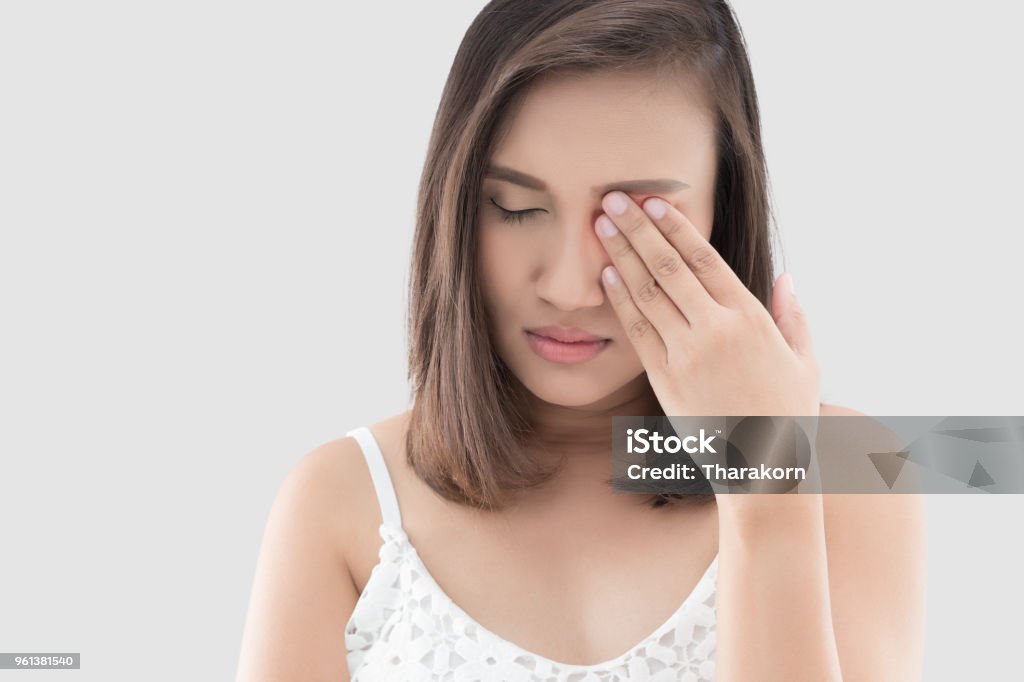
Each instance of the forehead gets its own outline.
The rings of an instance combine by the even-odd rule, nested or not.
[[[491,161],[540,176],[554,184],[593,185],[606,180],[648,176],[655,173],[697,173],[714,161],[714,120],[703,93],[694,81],[681,77],[659,76],[649,72],[602,71],[546,77],[534,82],[507,113],[499,129]]]

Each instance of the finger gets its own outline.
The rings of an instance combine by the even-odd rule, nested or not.
[[[671,299],[667,297],[631,243],[616,227],[607,215],[601,214],[595,224],[595,228],[606,250],[609,254],[634,304],[639,310],[655,327],[667,342],[689,328],[689,322]]]
[[[634,302],[622,279],[620,274],[614,266],[607,266],[602,272],[601,278],[607,296],[629,339],[646,369],[664,365],[667,357],[666,345],[655,327],[643,314]]]
[[[793,351],[798,355],[805,358],[814,358],[815,352],[810,327],[803,309],[793,293],[792,284],[792,275],[787,272],[782,275],[776,280],[771,298],[772,316],[779,330]]]
[[[669,242],[659,227],[626,193],[615,191],[605,196],[603,206],[622,233],[627,239],[658,284],[691,324],[698,324],[709,317],[717,306],[716,302],[691,270],[677,248]]]
[[[685,215],[668,202],[655,196],[644,202],[644,212],[652,218],[665,238],[682,256],[691,271],[714,300],[721,305],[736,308],[749,302],[753,295],[728,264]]]

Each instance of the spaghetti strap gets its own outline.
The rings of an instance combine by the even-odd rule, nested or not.
[[[397,500],[392,481],[384,458],[377,442],[371,431],[366,427],[359,427],[346,433],[346,436],[350,436],[356,439],[360,446],[369,469],[381,510],[383,525],[401,529],[401,517]]]

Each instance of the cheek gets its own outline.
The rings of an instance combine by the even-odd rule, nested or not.
[[[714,218],[714,206],[713,195],[709,193],[694,200],[685,202],[674,202],[674,207],[682,213],[695,227],[705,240],[710,241]]]
[[[504,312],[508,306],[509,295],[508,291],[511,285],[507,271],[508,264],[501,256],[501,248],[500,239],[496,239],[491,231],[483,229],[480,236],[478,260],[478,273],[484,305],[487,310],[491,326],[499,322],[505,316]]]
[[[522,298],[529,283],[530,256],[524,240],[516,238],[508,229],[484,226],[481,230],[479,241],[479,258],[480,278],[483,288],[485,300],[493,308],[500,308]]]

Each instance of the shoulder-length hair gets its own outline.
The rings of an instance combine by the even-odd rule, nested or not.
[[[524,410],[525,389],[493,349],[480,289],[477,222],[478,198],[496,133],[515,101],[541,74],[621,69],[683,70],[701,85],[716,114],[717,170],[711,243],[751,291],[768,308],[772,284],[769,189],[761,140],[758,105],[744,38],[730,6],[724,0],[493,0],[480,12],[467,31],[457,53],[441,97],[420,182],[409,291],[409,373],[413,405],[406,445],[408,462],[422,480],[444,498],[483,509],[501,509],[517,491],[543,484],[557,471],[529,454],[531,427]],[[715,498],[705,480],[702,494],[656,494],[650,501],[654,507],[681,500],[709,502]]]

